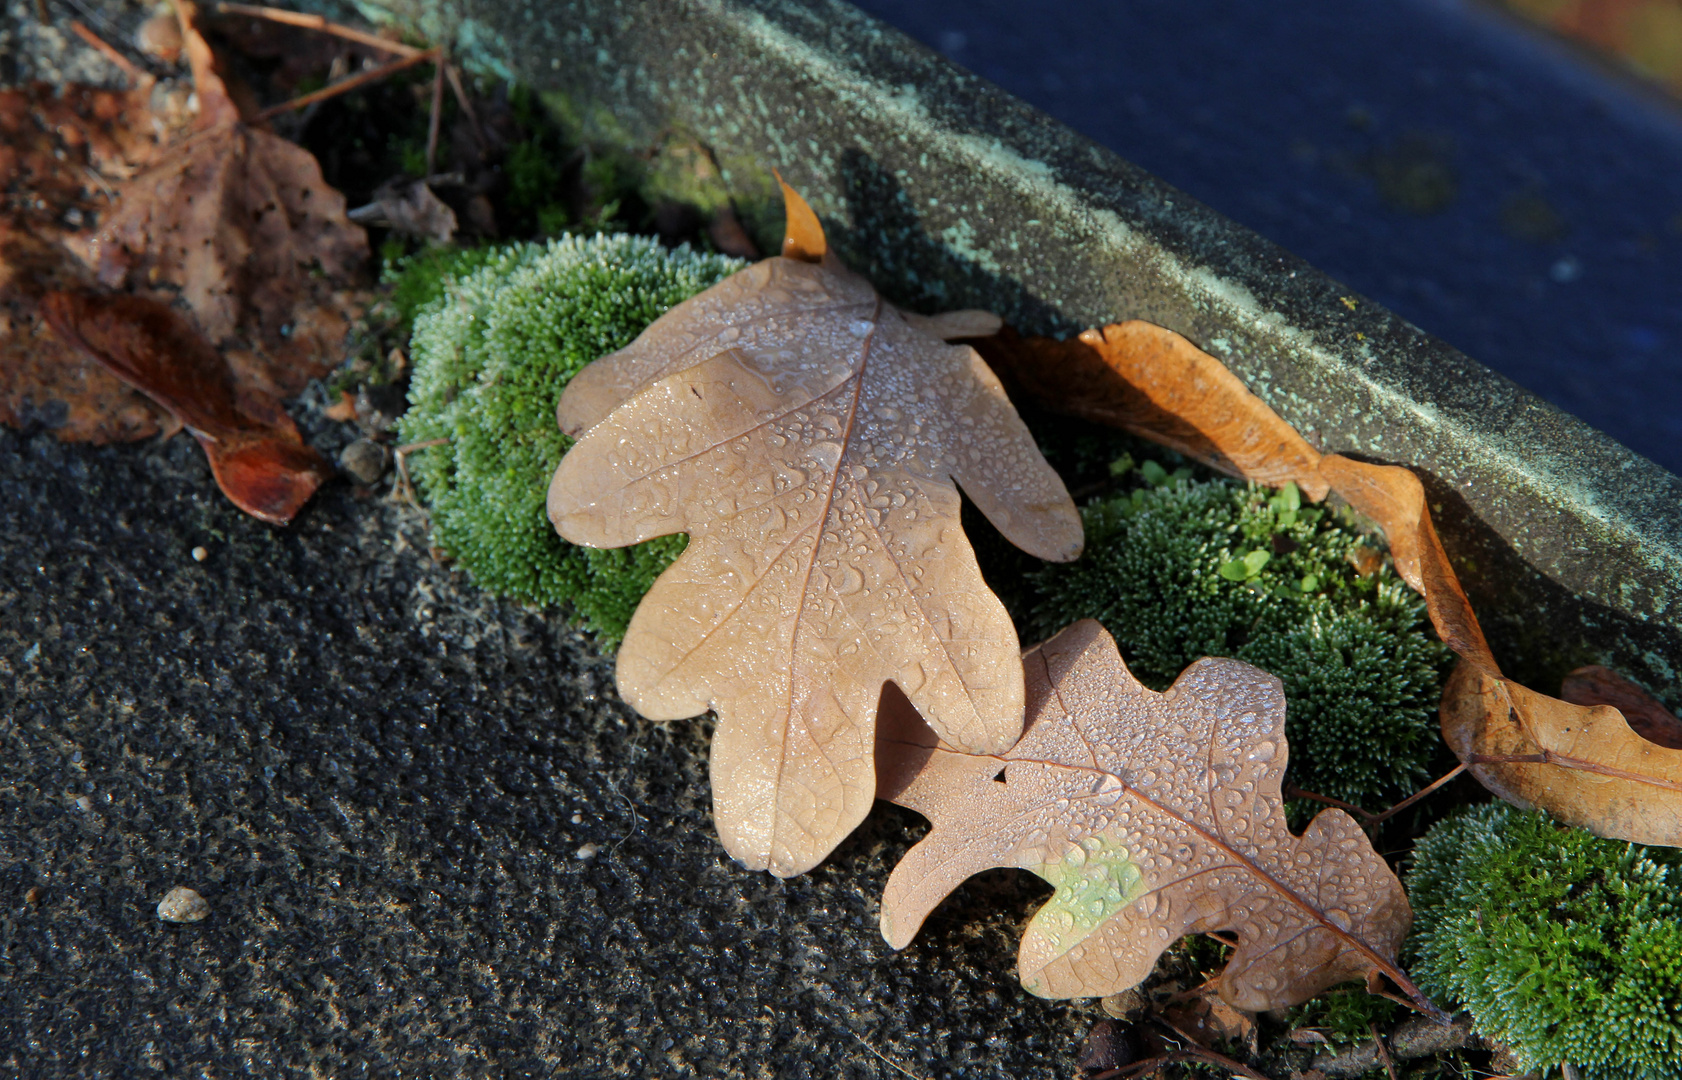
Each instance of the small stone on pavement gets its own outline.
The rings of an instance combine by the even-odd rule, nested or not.
[[[180,886],[171,889],[157,905],[157,913],[159,918],[167,922],[178,923],[187,923],[201,921],[210,913],[209,903],[194,890]]]

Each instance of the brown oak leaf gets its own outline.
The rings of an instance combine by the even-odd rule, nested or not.
[[[103,286],[186,306],[206,337],[224,354],[240,382],[277,397],[290,397],[339,360],[358,273],[369,257],[365,231],[348,220],[344,196],[325,182],[314,155],[268,131],[242,121],[197,24],[196,6],[184,0],[176,4],[200,107],[194,134],[168,147],[154,164],[121,186],[118,203],[83,247]]]
[[[629,347],[594,363],[570,383],[558,411],[563,429],[582,436],[555,472],[548,510],[562,536],[575,543],[613,548],[680,531],[691,535],[684,554],[657,580],[632,619],[617,659],[623,698],[646,717],[677,720],[715,708],[720,718],[710,760],[715,817],[726,850],[747,865],[787,877],[814,866],[867,814],[875,792],[873,724],[884,681],[895,681],[951,743],[979,753],[1003,751],[1020,733],[1024,689],[1013,622],[983,580],[959,521],[959,486],[1014,543],[1042,558],[1070,561],[1082,548],[1080,517],[995,378],[972,348],[947,344],[899,312],[825,250],[815,215],[785,188],[791,223],[785,256],[766,259],[666,313]]]
[[[1135,321],[1084,332],[1071,341],[1021,337],[1008,331],[975,344],[1010,385],[1050,408],[1117,426],[1158,441],[1233,475],[1277,486],[1292,480],[1314,499],[1333,491],[1384,529],[1398,575],[1425,597],[1428,613],[1439,635],[1463,660],[1445,689],[1441,713],[1444,738],[1484,786],[1520,806],[1536,806],[1599,835],[1648,844],[1682,846],[1682,752],[1646,738],[1612,707],[1622,699],[1576,704],[1534,692],[1503,676],[1433,524],[1420,479],[1405,467],[1362,462],[1337,454],[1322,455],[1214,358],[1177,333],[1149,323]]]
[[[1562,683],[1560,698],[1577,706],[1610,705],[1619,710],[1634,731],[1648,741],[1674,749],[1682,749],[1682,721],[1650,693],[1618,672],[1600,665],[1589,665],[1571,671]]]
[[[1350,816],[1336,808],[1320,812],[1300,838],[1288,832],[1280,786],[1287,762],[1284,697],[1278,679],[1237,660],[1205,658],[1194,663],[1162,694],[1132,678],[1107,631],[1086,619],[1024,654],[1028,693],[1027,727],[1018,745],[998,755],[962,754],[935,736],[903,699],[887,694],[878,728],[881,797],[924,814],[934,827],[894,868],[882,899],[881,927],[891,946],[905,947],[933,908],[966,877],[992,867],[1027,868],[1057,890],[1026,926],[1019,954],[1019,977],[1033,994],[1058,998],[1115,994],[1144,980],[1165,948],[1184,934],[1227,931],[1237,942],[1218,985],[1222,1000],[1247,1012],[1288,1007],[1351,977],[1386,975],[1427,1010],[1434,1011],[1395,963],[1412,916],[1401,884]]]
[[[1467,660],[1460,661],[1446,686],[1441,714],[1444,739],[1482,784],[1504,799],[1522,807],[1540,807],[1562,821],[1606,837],[1651,845],[1682,846],[1682,752],[1638,736],[1618,709],[1608,704],[1579,705],[1541,695]]]

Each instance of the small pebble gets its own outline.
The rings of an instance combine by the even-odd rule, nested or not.
[[[576,858],[583,860],[587,860],[593,858],[599,851],[599,846],[594,843],[586,843],[578,848],[576,854]]]
[[[195,546],[191,551],[191,555],[194,560],[201,563],[207,559],[209,552],[204,546]]]
[[[581,813],[573,813],[570,818],[570,822],[575,825],[581,824],[583,819]]]
[[[157,916],[164,921],[175,923],[187,923],[200,921],[207,917],[210,911],[209,903],[194,890],[180,886],[171,889],[157,905]]]
[[[388,453],[383,445],[368,439],[358,439],[345,448],[340,457],[341,468],[358,484],[370,486],[377,482],[385,472],[388,461]]]

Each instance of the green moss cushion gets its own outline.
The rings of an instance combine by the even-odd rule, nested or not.
[[[546,486],[571,441],[556,427],[555,406],[568,380],[588,363],[628,344],[652,321],[671,307],[744,267],[742,261],[680,249],[668,251],[649,238],[599,235],[504,247],[466,260],[464,273],[441,275],[438,297],[421,306],[414,318],[410,407],[400,423],[405,444],[444,438],[447,444],[413,452],[411,468],[433,513],[434,544],[460,561],[478,583],[492,592],[539,604],[566,604],[609,642],[618,642],[642,594],[683,547],[684,537],[661,538],[627,549],[603,551],[574,547],[558,538],[545,513]]]
[[[1417,845],[1407,883],[1415,914],[1413,975],[1440,1002],[1461,1004],[1471,1012],[1479,1031],[1513,1048],[1523,1069],[1556,1070],[1562,1061],[1578,1066],[1587,1080],[1672,1080],[1682,1073],[1682,851],[1601,839],[1579,829],[1560,826],[1543,815],[1495,802],[1439,822]]]

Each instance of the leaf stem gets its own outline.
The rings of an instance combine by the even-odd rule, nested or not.
[[[1378,814],[1372,815],[1366,824],[1371,825],[1381,822],[1399,813],[1437,790],[1454,779],[1467,768],[1467,764],[1462,763],[1426,787]]]
[[[1284,782],[1281,788],[1281,794],[1287,798],[1297,798],[1315,801],[1343,810],[1363,819],[1363,825],[1369,823],[1376,816],[1357,806],[1341,800],[1302,789],[1291,782]]]

